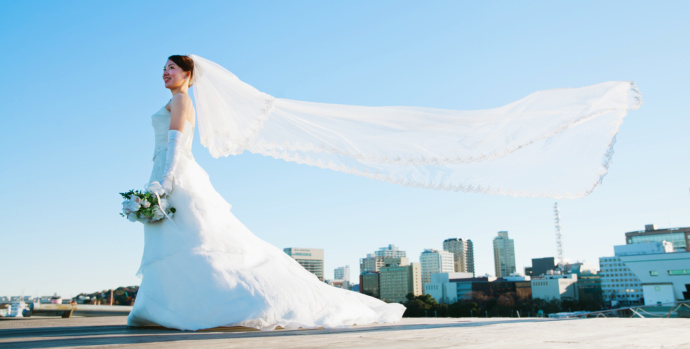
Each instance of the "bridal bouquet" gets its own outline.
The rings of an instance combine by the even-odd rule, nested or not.
[[[159,221],[166,217],[170,219],[176,211],[174,207],[169,207],[165,191],[157,181],[150,183],[146,191],[132,190],[119,194],[125,199],[123,202],[123,212],[119,214],[133,222],[138,221],[144,223],[151,223]]]

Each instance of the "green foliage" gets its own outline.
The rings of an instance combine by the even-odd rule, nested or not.
[[[522,297],[513,292],[509,292],[496,297],[490,297],[480,292],[472,294],[472,299],[459,301],[449,305],[437,303],[435,299],[429,295],[415,296],[411,293],[406,296],[407,301],[403,303],[407,308],[404,317],[484,317],[517,317],[519,312],[520,317],[535,317],[541,309],[545,317],[552,313],[586,310],[592,311],[601,310],[603,306],[602,302],[595,297],[585,297],[581,300],[552,300],[534,299]]]
[[[133,305],[139,288],[139,286],[130,286],[128,287],[119,287],[113,290],[113,305]],[[77,296],[89,296],[93,301],[98,300],[103,304],[105,303],[110,295],[110,290],[102,290],[102,291],[91,293],[82,293]]]
[[[156,195],[147,191],[133,190],[126,191],[128,192],[119,193],[125,200],[124,205],[129,200],[138,197],[143,202],[149,203],[149,207],[140,206],[138,210],[134,212],[138,220],[146,222],[151,222],[157,209],[159,209],[159,197]],[[167,214],[175,214],[176,209],[172,207],[169,207],[165,209]],[[127,213],[130,211],[124,210],[120,214],[121,216],[127,218]],[[161,199],[165,197],[164,195]]]
[[[403,316],[406,317],[423,317],[434,316],[434,310],[436,310],[436,315],[438,312],[439,305],[436,301],[432,296],[427,294],[418,296],[415,296],[411,293],[405,296],[408,300],[407,302],[403,303],[407,309]]]

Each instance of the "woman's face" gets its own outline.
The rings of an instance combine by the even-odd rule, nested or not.
[[[186,82],[185,78],[190,74],[184,71],[176,64],[172,61],[168,60],[165,65],[164,69],[163,78],[166,88],[173,89],[179,87]]]

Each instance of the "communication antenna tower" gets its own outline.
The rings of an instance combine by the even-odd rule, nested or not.
[[[557,249],[557,260],[559,265],[563,265],[564,261],[563,255],[562,236],[560,218],[560,212],[557,201],[554,205],[554,219],[556,239]]]

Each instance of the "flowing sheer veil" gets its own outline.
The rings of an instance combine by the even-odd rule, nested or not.
[[[193,90],[201,142],[216,157],[240,154],[247,151],[290,161],[409,186],[456,191],[558,198],[579,198],[588,195],[601,183],[610,163],[616,134],[628,110],[637,109],[642,103],[640,94],[633,82],[606,82],[579,88],[564,88],[539,91],[507,105],[492,109],[464,111],[416,107],[376,107],[330,104],[275,98],[252,87],[218,64],[195,55],[190,55],[195,65]]]

